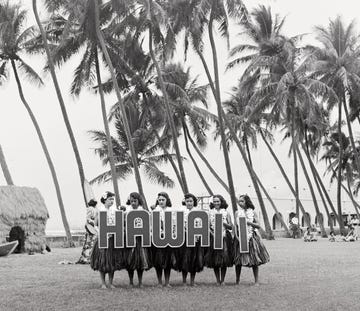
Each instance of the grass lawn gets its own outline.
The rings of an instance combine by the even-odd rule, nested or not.
[[[76,261],[80,254],[81,248],[69,249],[54,248],[51,253],[44,255],[39,254],[31,256],[25,254],[0,257],[0,310],[170,310],[359,310],[360,302],[360,243],[331,243],[326,240],[306,244],[302,240],[278,239],[274,241],[264,241],[271,256],[271,262],[260,267],[260,286],[253,286],[253,278],[251,269],[243,268],[242,277],[239,287],[234,285],[235,278],[234,267],[228,270],[225,286],[219,287],[215,286],[215,278],[211,270],[206,269],[196,277],[197,287],[181,287],[181,273],[172,272],[171,282],[174,287],[165,289],[156,287],[156,278],[154,269],[144,273],[144,289],[128,288],[127,271],[115,272],[115,289],[101,290],[98,272],[92,271],[88,265],[59,265],[58,261],[65,260]]]

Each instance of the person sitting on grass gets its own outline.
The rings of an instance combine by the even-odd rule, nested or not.
[[[352,242],[356,241],[357,236],[356,235],[355,231],[354,226],[349,226],[349,231],[347,235],[343,238],[343,241],[348,242]]]
[[[317,239],[314,233],[313,231],[312,233],[311,227],[307,227],[307,229],[304,235],[304,241],[306,242],[310,242],[317,241]]]
[[[329,241],[332,242],[336,242],[336,236],[334,231],[331,231],[330,234]]]

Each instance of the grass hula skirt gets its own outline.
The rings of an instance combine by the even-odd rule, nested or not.
[[[131,270],[148,270],[152,267],[151,248],[149,247],[142,247],[141,244],[141,237],[136,237],[136,246],[133,248],[129,248],[127,251],[127,260],[126,269]]]
[[[270,257],[265,246],[262,241],[260,237],[256,231],[254,231],[252,236],[249,241],[249,253],[240,253],[239,241],[236,237],[234,240],[234,264],[249,267],[258,266],[266,263],[270,261]]]
[[[108,241],[108,248],[99,248],[98,243],[98,238],[96,241],[93,248],[91,255],[90,265],[93,270],[102,272],[107,273],[126,268],[126,248],[114,248],[114,238],[115,237],[111,236]]]
[[[196,242],[194,247],[190,247],[186,246],[186,242],[180,249],[182,250],[180,252],[181,258],[178,265],[179,271],[188,272],[192,273],[193,272],[200,272],[203,270],[205,262],[205,251],[203,247],[201,247],[201,242],[200,240],[196,241]]]
[[[213,242],[214,241],[213,234],[210,234],[210,246],[208,250],[205,255],[205,264],[208,268],[212,268],[231,267],[233,264],[233,260],[232,251],[233,243],[231,233],[227,230],[226,229],[223,239],[223,249],[214,249]]]
[[[168,246],[169,247],[162,248],[158,248],[153,245],[151,250],[152,254],[152,263],[155,268],[162,269],[167,269],[169,268],[177,270],[179,269],[177,265],[178,264],[177,260],[176,251],[175,249]]]

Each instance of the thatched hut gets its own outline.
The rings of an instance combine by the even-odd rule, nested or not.
[[[9,234],[11,230],[17,231],[21,228],[23,231],[25,238],[22,251],[32,251],[37,252],[41,251],[46,243],[45,236],[45,229],[47,220],[49,216],[44,200],[39,191],[35,188],[11,186],[0,186],[0,243],[5,242],[6,238]]]

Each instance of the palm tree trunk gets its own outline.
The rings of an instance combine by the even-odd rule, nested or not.
[[[282,165],[277,157],[275,153],[268,142],[264,136],[264,135],[261,131],[260,133],[262,138],[271,154],[278,166],[282,175],[284,178],[289,188],[293,194],[296,199],[296,193]],[[304,216],[306,214],[305,210],[300,200],[299,201],[299,205],[300,209]]]
[[[184,122],[181,122],[184,124],[182,124],[184,135],[185,144],[187,152],[201,180],[210,196],[213,196],[214,194],[203,175],[196,162],[190,150],[188,140],[187,133]]]
[[[144,209],[148,210],[147,204],[142,185],[141,178],[137,161],[137,156],[132,139],[128,121],[127,119],[126,110],[121,96],[121,92],[115,75],[115,71],[111,60],[107,50],[106,44],[101,31],[100,26],[99,19],[99,15],[98,0],[93,0],[95,10],[95,14],[96,34],[98,39],[107,64],[110,72],[113,85],[114,85],[115,91],[120,107],[122,119],[124,126],[128,142],[132,160],[132,164],[134,169],[135,177],[138,188],[138,190],[144,201]]]
[[[247,158],[246,153],[239,139],[236,134],[236,133],[231,124],[227,118],[223,110],[221,108],[222,115],[229,130],[240,152],[245,163],[246,167],[248,171],[254,187],[259,203],[263,218],[264,222],[265,230],[267,234],[267,239],[272,240],[270,239],[274,239],[274,237],[273,232],[272,232],[270,223],[265,206],[257,180],[255,176],[255,172],[250,164],[249,160]]]
[[[189,191],[186,179],[186,177],[183,165],[179,146],[177,137],[177,133],[174,122],[173,117],[170,106],[166,89],[164,83],[161,70],[159,65],[156,59],[152,46],[152,30],[150,25],[149,27],[149,47],[150,53],[152,60],[155,65],[157,71],[158,79],[164,98],[164,101],[167,115],[170,126],[171,131],[173,138],[173,142],[178,163],[180,173],[183,185],[186,193]]]
[[[22,89],[21,83],[19,78],[14,60],[11,60],[12,67],[17,84],[18,90],[21,100],[25,107],[29,115],[37,133],[42,148],[44,153],[51,173],[55,188],[59,206],[62,219],[67,239],[68,246],[73,247],[75,246],[71,235],[70,228],[68,223],[64,206],[61,193],[60,187],[55,169],[46,144],[39,126],[37,121],[33,113],[24,96]]]
[[[323,194],[324,194],[331,209],[335,217],[336,217],[339,223],[339,216],[338,216],[334,206],[330,197],[319,174],[315,166],[305,145],[301,142],[302,146],[303,149],[308,158],[308,160],[311,166],[313,171],[316,175],[316,178],[322,190]]]
[[[355,144],[352,128],[349,115],[345,97],[345,95],[344,93],[343,100],[344,110],[346,118],[346,121],[348,129],[350,141],[352,146],[355,157],[355,162],[357,170],[360,171],[360,160],[358,151]]]
[[[290,97],[291,99],[291,109],[292,109],[290,129],[291,130],[292,148],[293,157],[294,165],[294,178],[295,188],[296,210],[296,215],[298,219],[300,225],[299,214],[299,196],[298,175],[298,168],[296,147],[295,132],[295,121],[296,115],[295,104],[294,91],[291,91]],[[308,226],[310,226],[310,218],[309,220],[307,214],[304,214],[303,216]]]
[[[105,102],[102,83],[101,78],[99,64],[97,48],[96,46],[95,51],[95,65],[96,71],[97,81],[99,88],[99,93],[100,97],[102,114],[105,131],[107,141],[109,160],[111,171],[113,186],[115,194],[116,206],[121,206],[121,200],[118,185],[118,180],[114,160],[114,155],[112,142],[107,115]]]
[[[339,218],[339,222],[340,232],[344,234],[345,234],[344,222],[343,221],[342,215],[341,198],[341,187],[342,161],[343,156],[342,139],[341,125],[342,117],[342,105],[341,100],[338,104],[338,126],[339,146],[339,156],[338,173],[337,177],[338,181],[337,186],[337,205]]]
[[[5,179],[7,183],[7,185],[11,186],[14,185],[11,175],[6,162],[4,153],[3,152],[1,145],[0,146],[0,163]]]
[[[81,184],[85,206],[87,206],[87,202],[85,192],[85,185],[84,187],[85,180],[85,176],[83,167],[79,151],[71,125],[69,120],[64,102],[59,85],[55,71],[54,65],[48,44],[45,32],[42,25],[37,11],[37,7],[36,0],[32,1],[34,15],[37,23],[40,30],[44,46],[47,56],[49,67],[53,82],[57,95],[60,106],[65,124],[67,130],[70,138],[71,143],[75,156],[78,168]]]
[[[161,139],[157,131],[155,129],[154,131],[158,141],[161,146],[163,150],[163,151],[168,158],[170,162],[177,177],[179,183],[182,189],[184,196],[186,193],[184,187],[182,183],[181,177],[178,169],[174,161],[170,155],[169,154],[167,150],[163,145],[161,142]]]
[[[245,143],[246,149],[248,156],[249,164],[250,162],[251,167],[253,167],[251,155],[249,146],[248,142],[248,138],[246,136],[245,139]]]
[[[309,163],[315,183],[319,193],[327,215],[329,221],[330,231],[334,231],[333,224],[332,220],[331,222],[331,217],[323,192],[322,188],[321,188],[316,169],[313,164],[312,160],[310,156],[309,150],[306,146],[306,149],[304,148],[304,144],[301,142],[302,147]]]
[[[200,158],[204,163],[215,178],[223,187],[230,195],[230,191],[229,188],[219,175],[217,173],[200,150],[192,138],[186,125],[185,124],[185,129],[187,133],[188,138],[191,144],[199,156]]]
[[[212,52],[213,58],[213,66],[214,70],[215,88],[210,75],[208,74],[209,83],[212,84],[213,91],[215,91],[214,95],[216,102],[217,106],[217,110],[219,122],[219,128],[221,136],[221,140],[224,158],[227,175],[231,201],[234,215],[237,209],[237,203],[231,168],[229,156],[226,143],[225,130],[223,122],[223,117],[222,112],[220,90],[220,86],[218,66],[216,47],[213,35],[213,21],[214,17],[211,12],[208,28],[209,35]]]
[[[308,173],[302,156],[300,151],[299,148],[296,148],[297,153],[306,179],[309,187],[314,205],[314,206],[319,223],[322,237],[327,237],[327,235],[324,227],[323,218],[321,215],[317,201],[317,199]]]

